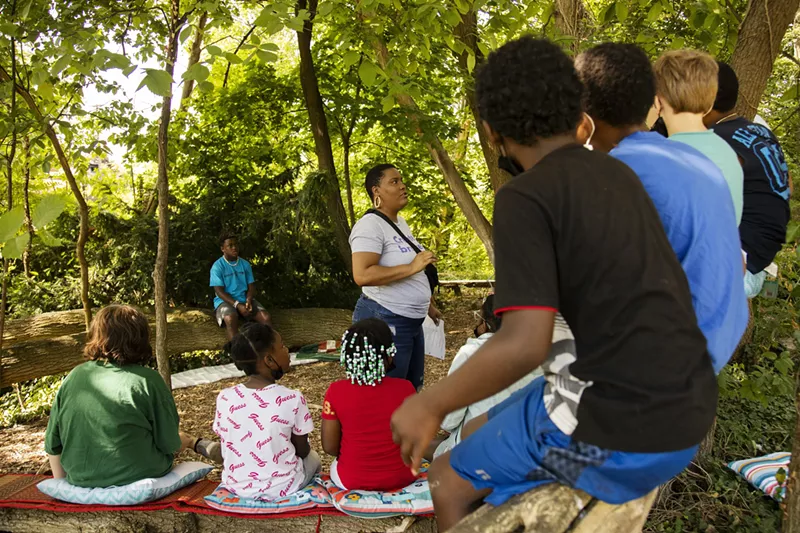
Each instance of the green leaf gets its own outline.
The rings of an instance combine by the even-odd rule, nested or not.
[[[333,1],[329,0],[324,2],[318,6],[318,10],[317,12],[318,16],[322,16],[323,17],[328,16],[332,11],[334,6]]]
[[[655,22],[660,16],[663,10],[663,7],[661,3],[655,3],[649,10],[646,18],[647,22]]]
[[[489,55],[490,51],[488,47],[483,43],[478,41],[477,46],[481,53],[484,57]]]
[[[800,234],[800,222],[794,221],[790,221],[787,226],[786,237],[786,242],[791,244],[795,242],[797,238]]]
[[[275,53],[269,51],[263,50],[259,50],[255,52],[259,60],[265,63],[271,63],[277,61],[278,57]]]
[[[370,87],[374,85],[377,77],[378,71],[377,67],[373,63],[369,61],[363,61],[360,66],[358,70],[359,77],[366,86]]]
[[[198,62],[193,65],[183,73],[182,78],[185,80],[194,80],[199,82],[203,81],[207,79],[210,73],[208,67],[203,64]]]
[[[781,98],[781,102],[787,102],[798,99],[798,96],[800,96],[800,84],[795,84],[783,94]]]
[[[461,16],[458,11],[459,10],[453,9],[449,9],[443,14],[446,22],[452,27],[456,26],[462,21]]]
[[[51,75],[57,76],[64,70],[68,67],[71,60],[71,55],[72,54],[68,53],[62,56],[56,61],[51,70]]]
[[[267,51],[277,52],[279,51],[279,47],[277,44],[268,42],[269,43],[264,43],[261,45],[261,49]]]
[[[29,14],[31,6],[32,6],[33,0],[27,0],[23,5],[20,11],[19,16],[20,20],[25,21],[27,18]]]
[[[54,236],[45,229],[40,229],[42,230],[38,230],[36,234],[46,246],[51,247],[61,246],[64,241]]]
[[[192,25],[187,25],[181,32],[179,36],[180,43],[185,43],[185,42],[192,33],[193,29]]]
[[[160,69],[145,69],[146,74],[139,86],[137,87],[137,91],[145,86],[152,92],[158,96],[167,97],[171,96],[171,91],[173,80],[171,75],[165,71]]]
[[[44,197],[39,203],[33,211],[31,215],[31,220],[34,226],[37,230],[42,228],[59,217],[66,207],[67,201],[63,196],[51,194]]]
[[[351,66],[356,64],[360,58],[362,54],[358,51],[352,50],[345,54],[344,59],[344,65],[346,69],[350,68]]]
[[[223,54],[226,59],[232,64],[240,64],[244,61],[239,56],[231,52],[227,52]]]
[[[49,173],[51,169],[51,164],[49,160],[45,160],[42,164],[42,169],[45,174],[49,174]]]
[[[470,50],[467,59],[467,63],[468,73],[472,73],[476,63],[476,59],[474,54]]]
[[[138,68],[137,67],[136,65],[130,65],[130,66],[122,70],[123,75],[127,77]]]
[[[198,90],[204,93],[208,93],[214,90],[214,83],[207,81],[201,81],[197,86],[197,90]]]
[[[616,2],[615,9],[615,13],[617,18],[620,22],[624,22],[628,15],[629,10],[626,0],[620,0]]]
[[[213,56],[221,56],[222,52],[221,48],[215,45],[209,45],[205,48],[209,54]]]
[[[13,259],[18,259],[22,257],[25,248],[30,240],[30,234],[26,232],[6,242],[2,249],[2,254],[4,258]]]
[[[614,16],[616,7],[616,3],[610,3],[601,13],[600,18],[604,24],[611,22]]]
[[[25,217],[24,211],[22,207],[18,206],[0,216],[0,244],[7,242],[14,237],[24,223]]]
[[[383,113],[388,113],[395,105],[395,100],[393,96],[388,96],[384,98],[383,98],[381,102],[383,109]]]

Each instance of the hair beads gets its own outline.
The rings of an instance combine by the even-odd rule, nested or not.
[[[369,336],[348,330],[343,336],[342,340],[340,361],[345,370],[346,375],[353,384],[374,386],[380,383],[385,374],[385,360],[389,357],[394,357],[397,348],[392,344],[387,347],[381,345],[376,348],[370,341]]]

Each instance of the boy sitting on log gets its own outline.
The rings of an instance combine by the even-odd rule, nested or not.
[[[231,233],[223,232],[219,239],[221,250],[223,254],[212,266],[210,273],[210,286],[214,288],[215,293],[214,304],[217,321],[221,328],[224,323],[229,341],[238,333],[239,317],[245,320],[253,320],[262,324],[271,324],[271,319],[264,306],[259,303],[255,298],[256,291],[252,269],[249,262],[239,257],[238,242],[236,235]]]
[[[503,327],[454,373],[404,402],[392,417],[393,432],[405,461],[416,471],[445,414],[497,393],[541,365],[545,375],[472,422],[485,424],[431,465],[429,480],[440,532],[447,531],[483,500],[495,506],[542,484],[556,482],[578,489],[607,503],[618,504],[642,497],[683,470],[691,462],[716,413],[717,385],[704,337],[697,325],[687,280],[665,234],[656,209],[635,173],[623,163],[605,154],[588,150],[576,142],[583,88],[570,58],[552,42],[524,37],[493,51],[478,75],[476,89],[479,110],[490,140],[501,154],[502,166],[518,175],[497,193],[494,214],[496,313],[503,315]],[[550,351],[556,313],[560,312],[574,334],[575,356]]]

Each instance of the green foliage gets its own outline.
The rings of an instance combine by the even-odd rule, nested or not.
[[[18,423],[26,423],[48,415],[57,391],[66,375],[65,373],[36,379],[19,385],[19,396],[13,388],[4,389],[0,394],[0,428],[8,427]]]

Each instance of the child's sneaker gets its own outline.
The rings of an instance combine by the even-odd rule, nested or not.
[[[201,439],[196,445],[195,450],[197,453],[219,464],[223,463],[220,444],[218,442],[207,439]]]

